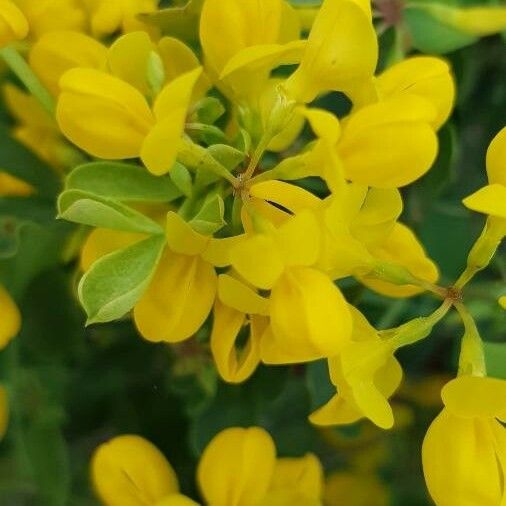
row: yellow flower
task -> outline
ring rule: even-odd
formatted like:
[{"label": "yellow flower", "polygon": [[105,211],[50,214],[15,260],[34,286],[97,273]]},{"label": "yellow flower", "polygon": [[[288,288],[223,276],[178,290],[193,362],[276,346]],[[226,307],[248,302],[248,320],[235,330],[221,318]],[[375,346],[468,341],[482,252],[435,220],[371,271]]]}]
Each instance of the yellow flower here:
[{"label": "yellow flower", "polygon": [[350,0],[325,0],[313,24],[302,60],[298,68],[286,82],[285,87],[287,94],[302,103],[309,103],[320,93],[334,90],[347,91],[364,81],[369,81],[372,77],[376,67],[378,52],[377,40],[371,18],[369,2],[357,2]]},{"label": "yellow flower", "polygon": [[[133,33],[120,38],[110,49],[108,55],[108,66],[113,74],[89,68],[75,68],[65,73],[60,81],[61,93],[59,97],[56,114],[57,120],[62,133],[75,144],[92,155],[106,159],[124,159],[141,157],[148,170],[157,175],[161,175],[169,171],[176,159],[185,126],[186,117],[202,72],[189,49],[181,43],[174,43],[173,39],[161,39],[160,50],[168,64],[168,77],[172,78],[157,95],[151,108],[145,96],[147,63],[153,50],[151,42],[144,33]],[[171,62],[171,55],[176,56]]]},{"label": "yellow flower", "polygon": [[[300,458],[276,458],[276,451],[273,440],[265,430],[257,427],[247,428],[229,428],[216,435],[204,450],[198,466],[197,478],[205,503],[211,506],[288,506],[296,504],[302,506],[321,506],[320,498],[322,493],[323,471],[319,461],[312,453]],[[93,484],[102,503],[107,506],[187,506],[198,505],[194,501],[180,494],[177,479],[169,462],[152,444],[138,436],[126,435],[117,437],[102,445],[96,450],[91,463]]]},{"label": "yellow flower", "polygon": [[198,233],[176,213],[168,212],[166,220],[166,235],[168,247],[165,251],[151,283],[141,299],[134,308],[134,320],[142,336],[151,341],[179,342],[192,336],[202,325],[211,311],[215,298],[217,286],[217,277],[214,266],[224,267],[230,263],[228,251],[236,238],[216,239],[211,236]]},{"label": "yellow flower", "polygon": [[[147,289],[133,310],[134,321],[140,333],[145,339],[155,342],[180,342],[192,336],[202,325],[211,311],[215,298],[217,286],[217,277],[214,266],[223,267],[229,264],[229,250],[237,239],[233,237],[224,239],[216,239],[211,236],[198,233],[176,213],[169,212],[166,217],[166,228],[167,246],[150,283]],[[145,238],[142,234],[100,229],[95,229],[89,236],[83,247],[81,254],[81,269],[86,272],[96,260],[109,253],[137,242]],[[225,348],[221,347],[217,357],[217,362],[223,364],[218,357],[233,351],[226,346],[232,346],[233,340],[228,344],[227,334],[218,338]],[[228,378],[226,369],[222,369],[223,376],[233,382],[236,374],[244,374],[236,371]],[[159,209],[151,213],[156,220],[160,218]],[[227,332],[233,330],[227,326]],[[216,326],[220,322],[219,317]]]},{"label": "yellow flower", "polygon": [[296,504],[303,506],[319,506],[322,489],[322,469],[318,459],[311,454],[299,459],[276,459],[276,450],[269,434],[261,428],[254,427],[248,429],[232,428],[222,431],[209,443],[200,460],[197,473],[198,481],[203,496],[209,506],[287,506]]},{"label": "yellow flower", "polygon": [[6,432],[8,424],[9,416],[9,408],[7,392],[4,386],[0,384],[0,441],[2,440]]},{"label": "yellow flower", "polygon": [[438,113],[434,105],[425,98],[415,94],[400,94],[366,106],[351,114],[343,123],[342,133],[337,144],[337,152],[342,161],[345,175],[350,181],[378,188],[392,188],[405,186],[419,178],[429,170],[437,155],[438,143],[437,136],[432,125],[437,121]]},{"label": "yellow flower", "polygon": [[76,67],[102,69],[106,67],[107,51],[105,46],[91,37],[79,32],[63,30],[49,32],[41,36],[39,40],[34,43],[30,50],[29,57],[29,64],[46,88],[55,96],[60,92],[59,80],[66,71]]},{"label": "yellow flower", "polygon": [[[316,268],[320,250],[320,228],[315,215],[306,208],[291,217],[285,213],[273,214],[284,221],[276,228],[270,220],[255,212],[249,218],[263,230],[257,232],[251,231],[231,249],[230,256],[232,266],[244,279],[259,289],[271,290],[269,306],[270,325],[261,341],[262,360],[268,363],[286,363],[307,361],[336,354],[349,339],[351,332],[351,320],[348,307],[340,291],[328,276]],[[318,206],[320,201],[308,192],[289,184],[273,181],[253,185],[249,192],[254,199],[273,201],[292,211],[299,210],[301,205]],[[264,201],[264,209],[272,207]],[[249,208],[254,208],[254,202]]]},{"label": "yellow flower", "polygon": [[0,286],[0,312],[2,316],[0,320],[0,349],[3,349],[10,341],[13,338],[19,333],[21,326],[21,316],[19,310],[9,294],[1,284]]},{"label": "yellow flower", "polygon": [[[219,373],[226,382],[237,383],[244,381],[253,373],[260,361],[260,345],[261,339],[269,322],[268,318],[269,310],[269,300],[257,294],[255,290],[243,283],[238,278],[228,274],[223,274],[218,277],[218,294],[213,313],[213,324],[210,341],[212,353]],[[237,342],[244,332],[247,332],[247,341],[239,349]]]},{"label": "yellow flower", "polygon": [[105,506],[154,506],[165,497],[179,492],[178,482],[174,471],[161,452],[153,445],[141,437],[133,435],[124,435],[115,438],[99,447],[94,453],[91,465],[91,476],[97,494]]},{"label": "yellow flower", "polygon": [[9,44],[14,41],[24,39],[27,35],[29,30],[29,26],[27,21],[21,10],[10,0],[0,0],[0,48]]},{"label": "yellow flower", "polygon": [[438,506],[497,506],[504,503],[506,497],[505,493],[504,474],[506,470],[506,431],[499,421],[506,422],[506,381],[487,377],[462,376],[447,384],[442,391],[442,396],[445,407],[429,428],[424,441],[422,451],[424,474],[430,494]]},{"label": "yellow flower", "polygon": [[427,99],[437,109],[437,114],[432,123],[432,127],[439,128],[448,118],[454,105],[455,95],[455,85],[449,64],[444,59],[427,56],[416,56],[404,60],[392,66],[379,75],[375,82],[379,100],[391,97],[401,96],[407,94],[413,94]]},{"label": "yellow flower", "polygon": [[244,2],[236,0],[206,0],[203,6],[200,21],[200,38],[204,54],[206,69],[217,84],[229,97],[239,99],[250,98],[259,95],[267,84],[271,69],[281,64],[296,63],[300,57],[302,46],[299,42],[300,28],[297,16],[293,8],[283,0],[260,0],[256,2]]},{"label": "yellow flower", "polygon": [[146,29],[145,25],[137,19],[137,14],[155,12],[159,0],[109,0],[105,2],[102,0],[82,0],[90,19],[91,29],[94,36],[99,37],[104,37],[118,31],[127,32]]},{"label": "yellow flower", "polygon": [[28,21],[30,28],[30,34],[33,39],[37,39],[46,33],[59,30],[85,31],[87,22],[85,13],[80,3],[80,0],[16,0],[19,7],[25,15]]},{"label": "yellow flower", "polygon": [[402,377],[402,370],[398,362],[393,355],[394,347],[387,341],[381,340],[377,332],[357,309],[350,306],[353,318],[353,342],[346,346],[339,355],[329,359],[329,370],[332,383],[337,387],[337,393],[323,406],[310,415],[310,422],[319,425],[337,425],[354,423],[365,416],[381,428],[387,429],[393,426],[394,418],[392,409],[388,402],[388,398],[393,394],[400,384]]},{"label": "yellow flower", "polygon": [[486,214],[495,219],[506,220],[506,126],[495,136],[490,145],[487,152],[486,165],[489,184],[463,200],[465,206],[472,210]]},{"label": "yellow flower", "polygon": [[[416,278],[431,283],[435,283],[439,277],[438,269],[436,265],[426,254],[423,248],[412,231],[406,225],[396,222],[390,234],[381,243],[369,248],[371,254],[377,260],[405,268]],[[412,285],[396,285],[371,276],[359,276],[360,281],[370,288],[384,295],[395,297],[409,297],[420,293],[425,289]]]}]

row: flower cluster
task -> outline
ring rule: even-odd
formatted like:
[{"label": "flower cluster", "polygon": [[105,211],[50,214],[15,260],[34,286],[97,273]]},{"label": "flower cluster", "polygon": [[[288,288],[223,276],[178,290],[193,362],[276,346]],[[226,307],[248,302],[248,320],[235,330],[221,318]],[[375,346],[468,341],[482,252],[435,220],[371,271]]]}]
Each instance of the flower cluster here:
[{"label": "flower cluster", "polygon": [[[5,100],[17,122],[12,134],[65,178],[58,200],[59,218],[92,228],[79,249],[81,277],[77,292],[90,324],[110,322],[131,315],[141,337],[154,343],[179,343],[197,336],[208,346],[222,380],[235,384],[249,379],[259,364],[286,365],[326,359],[336,394],[309,416],[312,423],[321,426],[345,425],[366,418],[385,430],[395,425],[389,399],[401,384],[403,372],[395,353],[400,348],[425,338],[453,306],[465,324],[458,377],[443,388],[444,409],[429,429],[423,447],[423,463],[429,491],[438,505],[499,505],[505,501],[506,439],[503,422],[506,417],[505,381],[487,377],[478,332],[462,301],[462,290],[474,275],[487,266],[506,233],[506,128],[497,134],[487,154],[488,185],[465,199],[464,206],[489,216],[484,231],[470,252],[467,269],[450,289],[437,286],[439,272],[413,231],[400,220],[404,201],[400,190],[428,173],[438,154],[438,132],[452,112],[456,92],[451,69],[446,60],[431,56],[411,56],[377,73],[378,43],[369,0],[325,0],[309,21],[286,0],[191,0],[184,8],[159,10],[154,0],[76,1],[0,0],[0,44],[5,61],[28,88],[28,93],[11,83],[4,87]],[[206,505],[318,505],[322,498],[322,467],[312,454],[300,459],[276,459],[274,443],[264,430],[231,428],[216,436],[204,452],[198,468],[198,482]],[[196,505],[180,494],[174,471],[158,450],[138,436],[122,436],[100,447],[93,458],[93,482],[105,505]],[[402,298],[428,292],[442,299],[439,309],[397,327],[378,331],[341,292],[341,281],[351,277],[384,297]],[[20,314],[5,290],[0,286],[0,347],[19,332]],[[472,27],[470,17],[454,18],[471,33],[500,31],[502,23],[478,12]],[[0,173],[0,195],[27,196],[36,190],[8,173]],[[320,96],[331,93],[332,101],[350,103],[345,115],[318,106]],[[11,43],[26,38],[27,63]],[[162,16],[178,26],[165,33]],[[0,412],[6,395],[0,389]]]}]

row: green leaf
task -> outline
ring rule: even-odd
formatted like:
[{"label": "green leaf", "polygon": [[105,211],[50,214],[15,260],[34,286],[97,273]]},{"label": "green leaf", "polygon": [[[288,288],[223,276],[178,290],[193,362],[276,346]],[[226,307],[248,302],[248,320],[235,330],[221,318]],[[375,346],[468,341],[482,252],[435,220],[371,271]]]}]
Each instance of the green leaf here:
[{"label": "green leaf", "polygon": [[179,189],[181,193],[188,197],[192,196],[192,178],[190,173],[186,167],[179,162],[175,162],[170,171],[169,176],[174,185]]},{"label": "green leaf", "polygon": [[414,48],[425,53],[432,54],[445,54],[474,43],[478,38],[474,36],[464,33],[446,24],[442,21],[437,19],[430,13],[431,3],[424,4],[418,3],[415,5],[407,5],[404,11],[404,18],[411,36]]},{"label": "green leaf", "polygon": [[216,144],[209,147],[208,150],[212,157],[225,167],[230,171],[235,170],[238,165],[244,161],[245,157],[245,153],[231,146],[224,144]]},{"label": "green leaf", "polygon": [[59,217],[69,221],[86,225],[110,229],[151,234],[163,234],[163,229],[158,224],[149,218],[137,211],[120,203],[86,192],[78,190],[66,190],[59,196],[58,203]]},{"label": "green leaf", "polygon": [[201,234],[210,235],[222,228],[226,223],[224,220],[224,202],[221,196],[215,195],[207,200],[195,217],[189,222],[193,229]]},{"label": "green leaf", "polygon": [[129,164],[113,162],[93,162],[76,167],[67,177],[65,186],[66,190],[79,190],[115,200],[124,201],[138,201],[169,202],[181,196],[181,192],[172,182],[168,176],[157,177],[152,175],[144,168]]},{"label": "green leaf", "polygon": [[88,317],[87,324],[108,322],[123,317],[138,302],[152,277],[159,261],[165,245],[165,238],[161,236],[153,236],[125,248],[106,255],[95,262],[87,273],[82,277],[78,287],[78,295]]},{"label": "green leaf", "polygon": [[186,123],[186,129],[192,136],[194,138],[208,145],[226,142],[227,138],[224,132],[219,128],[213,125],[206,124],[202,123]]},{"label": "green leaf", "polygon": [[489,376],[506,380],[506,343],[484,342],[484,349],[487,372]]},{"label": "green leaf", "polygon": [[47,197],[55,196],[59,190],[60,184],[58,177],[55,172],[23,145],[11,137],[10,130],[5,126],[0,124],[0,171],[4,171],[30,184],[36,188],[39,195]]},{"label": "green leaf", "polygon": [[226,112],[226,110],[223,104],[218,98],[214,97],[204,97],[195,105],[194,109],[195,111],[192,115],[192,117],[195,117],[195,122],[212,125]]}]

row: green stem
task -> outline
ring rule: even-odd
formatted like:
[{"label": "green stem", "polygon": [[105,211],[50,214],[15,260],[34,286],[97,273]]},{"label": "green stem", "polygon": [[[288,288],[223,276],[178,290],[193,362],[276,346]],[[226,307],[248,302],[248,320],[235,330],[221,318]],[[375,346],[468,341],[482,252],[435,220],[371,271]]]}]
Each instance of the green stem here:
[{"label": "green stem", "polygon": [[440,307],[427,317],[422,317],[416,318],[397,328],[380,332],[380,336],[388,338],[391,337],[392,340],[396,349],[413,344],[429,336],[433,328],[447,313],[452,306],[452,302],[449,300],[445,300]]},{"label": "green stem", "polygon": [[24,58],[20,55],[18,51],[12,47],[8,46],[0,50],[0,54],[13,73],[17,76],[27,89],[40,103],[53,118],[55,110],[55,106],[53,98],[34,73]]}]

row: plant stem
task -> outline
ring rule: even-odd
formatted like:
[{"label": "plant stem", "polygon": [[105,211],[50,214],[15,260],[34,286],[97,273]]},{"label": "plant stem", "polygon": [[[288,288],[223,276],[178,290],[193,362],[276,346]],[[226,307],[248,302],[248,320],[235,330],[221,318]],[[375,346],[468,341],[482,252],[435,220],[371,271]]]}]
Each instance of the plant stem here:
[{"label": "plant stem", "polygon": [[20,55],[18,51],[12,47],[8,46],[0,50],[0,54],[13,73],[17,76],[27,89],[39,102],[48,113],[53,117],[55,109],[54,99],[53,98],[34,73],[24,58]]}]

